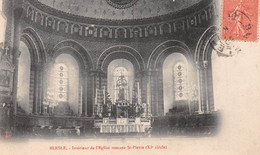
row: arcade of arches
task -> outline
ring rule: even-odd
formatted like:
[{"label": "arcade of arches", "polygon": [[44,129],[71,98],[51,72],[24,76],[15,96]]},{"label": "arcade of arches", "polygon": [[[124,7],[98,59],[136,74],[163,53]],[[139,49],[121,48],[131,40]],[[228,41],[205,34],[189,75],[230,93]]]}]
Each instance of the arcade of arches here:
[{"label": "arcade of arches", "polygon": [[[118,4],[111,1],[100,0],[102,12],[98,12],[88,7],[84,8],[78,7],[81,12],[77,10],[77,6],[85,4],[73,4],[70,12],[66,12],[64,8],[67,4],[61,2],[58,9],[52,6],[53,0],[43,2],[39,0],[3,0],[4,12],[7,18],[7,24],[5,42],[1,57],[7,55],[10,65],[1,67],[0,75],[11,79],[0,80],[1,102],[10,103],[13,108],[13,114],[17,119],[32,118],[32,126],[41,125],[40,120],[55,117],[60,120],[67,118],[74,118],[76,122],[91,122],[93,118],[109,117],[114,114],[105,114],[104,104],[117,104],[121,106],[141,105],[144,111],[139,117],[165,118],[177,115],[184,115],[188,116],[210,114],[215,112],[211,58],[212,47],[209,41],[218,39],[218,28],[214,26],[217,19],[217,5],[215,0],[194,0],[190,2],[185,0],[182,5],[177,2],[172,2],[167,10],[163,4],[158,4],[157,14],[153,12],[152,3],[145,3],[148,10],[140,11],[145,0],[136,0],[131,4]],[[132,115],[123,110],[116,113],[116,117],[126,117]],[[82,16],[82,9],[86,11],[86,16]],[[91,5],[98,7],[95,0]],[[129,11],[133,7],[137,8]],[[151,17],[148,13],[150,9]],[[10,50],[5,50],[6,46]]]}]

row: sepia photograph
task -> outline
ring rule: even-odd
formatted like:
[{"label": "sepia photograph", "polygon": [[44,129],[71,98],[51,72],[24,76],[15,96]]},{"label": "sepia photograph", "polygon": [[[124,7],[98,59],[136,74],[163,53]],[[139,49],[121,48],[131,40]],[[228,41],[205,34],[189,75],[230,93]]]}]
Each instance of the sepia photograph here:
[{"label": "sepia photograph", "polygon": [[248,154],[256,155],[260,153],[260,94],[260,81],[259,4],[259,0],[0,0],[0,151],[7,155],[34,154],[131,154],[135,153],[154,154]]}]

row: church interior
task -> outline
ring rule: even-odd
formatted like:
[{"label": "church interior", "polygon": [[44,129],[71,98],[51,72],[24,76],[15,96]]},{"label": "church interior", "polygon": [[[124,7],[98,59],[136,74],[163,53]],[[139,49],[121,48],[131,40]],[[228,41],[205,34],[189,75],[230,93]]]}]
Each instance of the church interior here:
[{"label": "church interior", "polygon": [[0,21],[1,25],[0,74],[0,94],[1,130],[8,129],[18,137],[35,137],[69,136],[88,137],[109,135],[168,136],[211,136],[217,134],[220,123],[220,114],[214,103],[213,71],[212,67],[214,63],[213,58],[216,54],[214,50],[219,39],[219,30],[216,24],[218,17],[218,5],[216,0],[74,0],[1,0],[1,8]]}]

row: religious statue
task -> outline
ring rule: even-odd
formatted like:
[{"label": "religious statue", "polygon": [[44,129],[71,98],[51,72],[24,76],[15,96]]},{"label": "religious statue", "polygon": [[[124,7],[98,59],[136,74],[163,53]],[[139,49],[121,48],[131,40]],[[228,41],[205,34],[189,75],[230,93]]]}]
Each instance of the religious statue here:
[{"label": "religious statue", "polygon": [[124,90],[125,92],[124,88],[119,88],[118,99],[120,101],[126,100],[125,99],[125,94]]}]

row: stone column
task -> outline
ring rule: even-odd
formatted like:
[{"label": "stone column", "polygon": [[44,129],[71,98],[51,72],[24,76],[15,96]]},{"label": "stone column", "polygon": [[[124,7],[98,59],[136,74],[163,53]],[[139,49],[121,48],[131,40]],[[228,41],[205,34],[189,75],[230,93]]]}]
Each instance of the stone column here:
[{"label": "stone column", "polygon": [[209,111],[209,102],[208,87],[208,61],[204,60],[206,61],[203,61],[204,73],[203,72],[204,76],[204,80],[205,94],[205,111],[204,112],[208,113]]},{"label": "stone column", "polygon": [[81,80],[82,88],[82,116],[87,116],[87,112],[88,96],[88,86],[89,88],[88,83],[89,78],[88,80],[88,75],[87,71],[83,71],[82,74]]},{"label": "stone column", "polygon": [[203,113],[205,113],[207,110],[207,83],[206,78],[207,80],[206,69],[206,61],[205,63],[203,62],[199,62],[198,64],[197,62],[197,66],[199,77],[198,75],[199,89],[200,97],[199,102],[201,103],[199,103],[201,111],[198,112]]},{"label": "stone column", "polygon": [[30,106],[32,103],[32,112],[33,114],[37,114],[38,105],[37,100],[38,102],[38,88],[37,84],[38,82],[38,78],[37,74],[38,76],[37,66],[36,64],[32,64],[31,66],[30,75],[29,97]]},{"label": "stone column", "polygon": [[199,109],[198,113],[201,114],[202,112],[202,100],[203,96],[202,98],[203,93],[201,93],[202,87],[201,86],[202,82],[201,77],[201,69],[202,69],[200,64],[198,63],[200,62],[196,62],[196,66],[197,70],[196,69],[197,73],[197,78],[198,92]]},{"label": "stone column", "polygon": [[213,85],[212,69],[212,66],[211,61],[210,59],[207,63],[207,74],[206,72],[207,76],[206,75],[207,79],[207,95],[208,103],[207,101],[208,107],[208,112],[214,111],[215,110],[214,105],[214,100]]},{"label": "stone column", "polygon": [[85,114],[87,114],[89,116],[93,116],[94,112],[95,98],[95,92],[96,88],[97,76],[96,71],[89,71],[91,72],[87,72],[87,77],[86,75],[87,79],[87,102],[85,102],[85,103],[87,107],[85,107]]},{"label": "stone column", "polygon": [[198,63],[197,64],[197,69],[199,76],[198,78],[199,84],[200,101],[199,106],[200,104],[201,111],[198,112],[204,113],[208,113],[210,111],[209,102],[209,93],[208,72],[209,66],[208,68],[209,62],[206,60],[203,61]]},{"label": "stone column", "polygon": [[44,109],[43,100],[46,96],[47,97],[48,82],[49,74],[50,76],[49,72],[51,68],[51,67],[54,62],[47,62],[46,64],[42,65],[41,74],[42,74],[41,77],[42,75],[41,79],[42,77],[41,83],[42,81],[42,88],[41,86],[42,91],[42,95],[41,108],[40,113],[43,114],[44,114]]},{"label": "stone column", "polygon": [[147,103],[147,93],[146,95],[147,91],[147,73],[145,71],[141,71],[137,73],[135,81],[138,81],[140,86],[140,91],[141,95],[142,103]]},{"label": "stone column", "polygon": [[17,93],[18,75],[18,59],[20,55],[19,46],[20,38],[21,34],[20,25],[20,19],[23,12],[23,9],[21,8],[17,8],[19,9],[14,10],[14,14],[13,19],[14,19],[13,26],[14,24],[13,41],[13,63],[15,67],[14,75],[13,79],[13,96],[14,110],[14,114],[18,113],[17,112]]},{"label": "stone column", "polygon": [[44,97],[43,88],[43,78],[44,80],[43,76],[44,68],[43,64],[39,64],[35,67],[38,67],[36,68],[37,70],[36,75],[37,77],[35,83],[36,81],[37,91],[37,97],[38,95],[36,102],[37,100],[37,114],[42,114],[43,112],[43,95]]},{"label": "stone column", "polygon": [[[92,114],[90,115],[95,115],[102,109],[102,105],[104,101],[103,93],[104,86],[106,91],[107,91],[107,86],[106,75],[103,71],[97,70],[91,72],[92,81],[93,81],[91,85],[92,87],[92,91],[91,89],[92,95],[92,104],[91,109],[92,107]],[[101,91],[96,91],[99,90]],[[102,94],[99,93],[101,93],[102,91]]]},{"label": "stone column", "polygon": [[146,92],[147,98],[146,96],[147,100],[148,112],[148,116],[151,116],[152,112],[152,103],[151,105],[152,101],[151,103],[152,97],[153,95],[151,89],[152,91],[152,81],[151,83],[152,77],[152,71],[148,71],[147,74],[146,79],[147,77],[147,81],[146,85],[147,87]]},{"label": "stone column", "polygon": [[151,99],[150,97],[151,101],[150,101],[151,103],[151,112],[153,116],[158,116],[159,114],[158,98],[159,94],[157,93],[159,92],[158,87],[159,83],[158,82],[158,78],[159,74],[158,70],[151,70],[150,73],[151,74],[150,79],[150,86],[151,90],[150,88],[151,94],[150,92],[151,96]]}]

